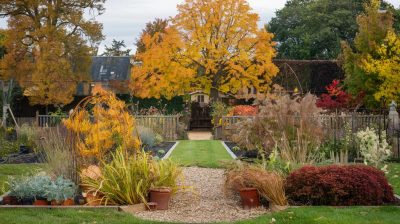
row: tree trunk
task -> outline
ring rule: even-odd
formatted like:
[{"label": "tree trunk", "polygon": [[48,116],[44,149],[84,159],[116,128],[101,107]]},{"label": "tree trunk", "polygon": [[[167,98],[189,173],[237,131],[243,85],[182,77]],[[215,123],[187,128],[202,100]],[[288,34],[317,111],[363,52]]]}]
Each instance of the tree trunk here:
[{"label": "tree trunk", "polygon": [[213,102],[221,101],[221,98],[219,96],[219,92],[216,88],[212,87],[211,89],[210,96],[210,100],[211,104]]}]

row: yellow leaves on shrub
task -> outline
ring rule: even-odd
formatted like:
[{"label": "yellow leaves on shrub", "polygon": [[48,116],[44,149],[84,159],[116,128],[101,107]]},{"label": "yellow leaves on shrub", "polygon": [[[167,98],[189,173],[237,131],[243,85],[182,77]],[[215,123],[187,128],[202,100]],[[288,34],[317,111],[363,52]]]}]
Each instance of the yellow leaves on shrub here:
[{"label": "yellow leaves on shrub", "polygon": [[373,58],[370,54],[363,61],[363,67],[367,72],[371,73],[376,74],[381,83],[378,90],[374,95],[375,99],[379,101],[383,99],[400,101],[400,75],[399,77],[400,69],[400,37],[392,30],[388,32],[386,37],[381,45],[376,48],[376,54]]},{"label": "yellow leaves on shrub", "polygon": [[70,118],[64,121],[65,126],[75,135],[75,146],[77,151],[83,156],[93,156],[101,160],[108,152],[118,147],[120,147],[124,152],[133,153],[138,151],[140,147],[140,141],[137,135],[135,127],[135,120],[126,110],[125,103],[117,99],[114,93],[105,90],[100,87],[98,87],[93,90],[94,95],[83,100],[76,108]]}]

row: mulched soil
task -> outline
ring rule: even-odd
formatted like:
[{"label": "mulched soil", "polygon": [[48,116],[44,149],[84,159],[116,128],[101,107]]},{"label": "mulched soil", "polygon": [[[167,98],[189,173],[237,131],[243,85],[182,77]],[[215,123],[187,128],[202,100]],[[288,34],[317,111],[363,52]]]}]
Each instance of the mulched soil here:
[{"label": "mulched soil", "polygon": [[226,141],[225,143],[230,149],[237,157],[238,158],[242,160],[250,160],[255,159],[257,158],[259,154],[257,150],[246,150],[234,148],[238,145],[236,143],[232,142],[228,142]]},{"label": "mulched soil", "polygon": [[[152,153],[152,155],[157,156],[160,158],[164,157],[172,147],[175,143],[176,142],[163,142],[149,149],[147,149],[145,150]],[[158,151],[163,150],[164,152],[165,153],[161,153]]]}]

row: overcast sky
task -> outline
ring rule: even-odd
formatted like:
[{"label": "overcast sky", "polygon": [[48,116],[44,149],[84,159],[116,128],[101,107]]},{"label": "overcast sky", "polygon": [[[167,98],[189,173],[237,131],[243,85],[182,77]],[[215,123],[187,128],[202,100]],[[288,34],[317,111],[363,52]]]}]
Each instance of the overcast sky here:
[{"label": "overcast sky", "polygon": [[[147,22],[154,20],[156,18],[168,18],[176,14],[176,5],[183,2],[183,0],[108,0],[105,6],[106,11],[103,15],[97,18],[104,26],[103,32],[107,39],[102,44],[100,51],[104,50],[104,45],[109,45],[112,39],[124,40],[127,45],[130,49],[133,49],[135,40],[137,38]],[[260,16],[259,26],[261,26],[269,21],[274,16],[275,11],[283,7],[286,1],[287,0],[248,0],[251,6]],[[400,0],[386,0],[396,7],[400,7]],[[6,23],[5,19],[0,19],[0,27],[5,27]]]}]

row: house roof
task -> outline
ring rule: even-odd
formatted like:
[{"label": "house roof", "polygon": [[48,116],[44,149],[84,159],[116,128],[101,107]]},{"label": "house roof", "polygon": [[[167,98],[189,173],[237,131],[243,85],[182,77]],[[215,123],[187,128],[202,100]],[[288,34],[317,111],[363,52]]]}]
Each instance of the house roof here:
[{"label": "house roof", "polygon": [[93,82],[102,82],[112,80],[116,80],[123,81],[129,79],[131,64],[131,58],[128,56],[115,57],[103,56],[96,56],[92,58],[91,77]]}]

